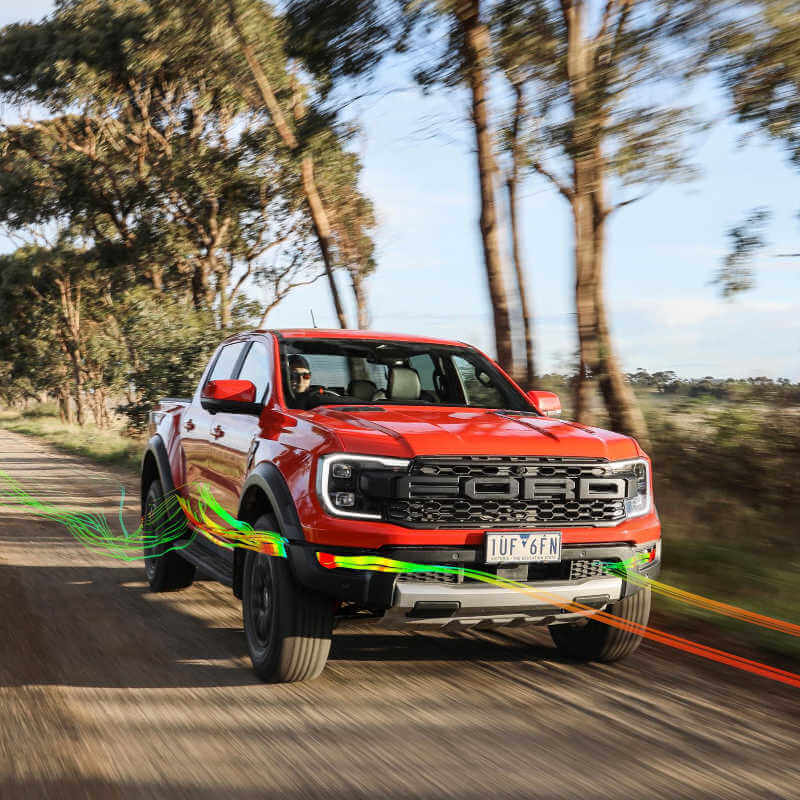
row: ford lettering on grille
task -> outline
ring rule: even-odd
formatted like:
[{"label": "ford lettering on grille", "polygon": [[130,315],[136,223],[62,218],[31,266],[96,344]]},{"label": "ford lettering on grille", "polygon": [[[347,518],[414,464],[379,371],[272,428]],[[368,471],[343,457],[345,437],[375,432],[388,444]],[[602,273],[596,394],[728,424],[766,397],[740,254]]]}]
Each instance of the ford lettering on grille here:
[{"label": "ford lettering on grille", "polygon": [[408,479],[407,492],[387,504],[386,516],[390,521],[414,527],[459,528],[525,527],[545,525],[613,525],[625,518],[624,501],[632,487],[629,483],[633,476],[606,474],[606,461],[584,458],[488,457],[441,458],[419,457],[412,462]]}]

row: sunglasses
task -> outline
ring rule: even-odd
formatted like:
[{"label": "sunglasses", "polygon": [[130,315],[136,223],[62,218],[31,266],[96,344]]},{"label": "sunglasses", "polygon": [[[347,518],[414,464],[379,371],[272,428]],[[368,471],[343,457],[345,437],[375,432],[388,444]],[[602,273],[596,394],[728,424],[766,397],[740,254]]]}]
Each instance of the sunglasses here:
[{"label": "sunglasses", "polygon": [[292,377],[299,379],[306,379],[311,377],[310,371],[292,371]]}]

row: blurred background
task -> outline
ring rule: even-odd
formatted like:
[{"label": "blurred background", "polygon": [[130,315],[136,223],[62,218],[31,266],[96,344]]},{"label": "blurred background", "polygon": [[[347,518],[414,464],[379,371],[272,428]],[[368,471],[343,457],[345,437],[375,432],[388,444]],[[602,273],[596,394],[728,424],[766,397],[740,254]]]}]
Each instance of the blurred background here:
[{"label": "blurred background", "polygon": [[[0,425],[136,470],[147,412],[157,397],[190,394],[211,351],[225,335],[250,327],[311,327],[353,327],[468,340],[493,356],[523,387],[558,391],[569,418],[635,435],[655,460],[656,496],[667,540],[665,580],[780,617],[798,619],[800,491],[794,477],[800,469],[800,202],[800,5],[796,2],[476,0],[203,0],[34,0],[4,3],[0,15]],[[756,645],[797,655],[797,646],[776,635],[739,630]]]}]

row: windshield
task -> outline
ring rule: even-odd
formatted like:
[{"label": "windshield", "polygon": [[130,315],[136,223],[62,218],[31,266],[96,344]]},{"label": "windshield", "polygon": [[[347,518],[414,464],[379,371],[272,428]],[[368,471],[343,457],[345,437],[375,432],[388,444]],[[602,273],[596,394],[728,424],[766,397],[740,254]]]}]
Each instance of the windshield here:
[{"label": "windshield", "polygon": [[525,396],[504,377],[492,363],[470,348],[452,347],[416,342],[365,340],[281,339],[280,345],[285,401],[289,408],[308,409],[323,405],[440,405],[514,410],[536,413]]}]

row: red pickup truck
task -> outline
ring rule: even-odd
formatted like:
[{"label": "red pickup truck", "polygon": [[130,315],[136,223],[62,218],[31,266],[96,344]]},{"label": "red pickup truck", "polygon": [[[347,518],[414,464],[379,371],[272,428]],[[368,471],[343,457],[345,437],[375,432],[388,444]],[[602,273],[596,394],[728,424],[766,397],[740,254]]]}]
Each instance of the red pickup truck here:
[{"label": "red pickup truck", "polygon": [[[639,572],[653,577],[661,569],[660,525],[654,503],[650,460],[630,437],[557,419],[561,404],[552,392],[524,392],[490,358],[464,343],[362,331],[305,329],[249,332],[227,338],[214,353],[191,399],[163,399],[151,414],[151,435],[141,469],[142,516],[175,491],[190,501],[205,484],[225,510],[259,530],[277,531],[288,541],[286,559],[220,546],[186,528],[189,545],[145,560],[147,577],[154,592],[188,587],[197,568],[230,586],[243,605],[243,623],[253,667],[265,681],[296,681],[317,677],[327,661],[333,627],[339,619],[374,619],[384,626],[458,631],[471,627],[547,624],[557,648],[569,657],[612,661],[628,655],[640,644],[638,635],[591,619],[591,612],[572,613],[553,600],[580,604],[646,625],[651,591],[608,569],[613,563],[634,561]],[[377,556],[431,566],[431,571],[399,573],[329,567],[317,554]],[[470,568],[521,582],[544,593],[543,599],[471,579]],[[433,570],[435,564],[451,567],[446,574]]]}]

